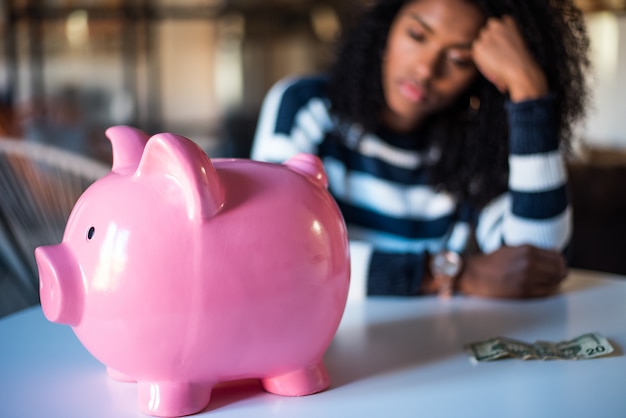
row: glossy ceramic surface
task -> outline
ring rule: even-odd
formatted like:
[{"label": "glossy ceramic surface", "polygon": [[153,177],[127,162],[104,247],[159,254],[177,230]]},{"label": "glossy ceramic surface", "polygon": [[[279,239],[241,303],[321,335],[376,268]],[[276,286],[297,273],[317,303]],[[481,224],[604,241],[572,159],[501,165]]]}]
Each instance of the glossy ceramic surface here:
[{"label": "glossy ceramic surface", "polygon": [[212,160],[190,139],[167,133],[148,138],[142,131],[122,126],[106,130],[113,147],[113,170],[89,187],[74,206],[61,244],[36,249],[42,308],[48,320],[70,325],[84,346],[105,365],[113,378],[138,382],[139,406],[143,413],[160,416],[180,416],[198,412],[208,405],[212,387],[219,382],[248,378],[259,378],[268,392],[298,397],[324,390],[331,383],[321,360],[337,329],[345,306],[349,284],[349,260],[347,232],[339,210],[326,188],[326,176],[318,157],[302,154],[281,165],[245,160]]}]

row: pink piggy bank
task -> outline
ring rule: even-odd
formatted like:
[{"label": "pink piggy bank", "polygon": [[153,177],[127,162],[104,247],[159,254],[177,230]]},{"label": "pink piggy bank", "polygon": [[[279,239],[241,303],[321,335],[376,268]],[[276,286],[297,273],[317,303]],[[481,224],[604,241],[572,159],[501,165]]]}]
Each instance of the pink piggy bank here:
[{"label": "pink piggy bank", "polygon": [[280,165],[241,159],[210,159],[193,141],[167,132],[150,137],[134,128],[118,126],[106,131],[114,149],[112,171],[89,187],[77,202],[69,218],[61,244],[38,247],[35,252],[40,278],[40,295],[43,312],[50,321],[71,325],[80,342],[107,367],[110,377],[137,382],[139,408],[147,415],[178,416],[196,413],[207,407],[214,384],[232,380],[258,378],[268,392],[295,397],[324,390],[331,384],[322,359],[338,327],[346,303],[349,284],[349,257],[346,227],[339,210],[326,188],[327,180],[319,158],[303,153]]}]

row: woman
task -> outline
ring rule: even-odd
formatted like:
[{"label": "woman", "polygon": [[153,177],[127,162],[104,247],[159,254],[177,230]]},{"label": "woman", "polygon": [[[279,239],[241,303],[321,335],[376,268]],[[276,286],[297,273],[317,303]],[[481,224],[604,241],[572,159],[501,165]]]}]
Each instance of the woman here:
[{"label": "woman", "polygon": [[[461,292],[470,295],[510,298],[540,297],[554,294],[567,273],[563,255],[571,234],[571,217],[562,151],[567,149],[573,123],[582,116],[587,97],[584,74],[589,64],[586,56],[588,43],[581,12],[568,0],[378,0],[345,36],[329,76],[282,80],[269,93],[262,108],[252,153],[254,159],[280,162],[301,151],[319,154],[329,175],[329,187],[344,214],[350,231],[351,249],[365,265],[352,265],[355,272],[364,271],[362,287],[369,294],[417,294]],[[440,265],[441,256],[453,262]],[[449,258],[460,253],[461,261]]]}]

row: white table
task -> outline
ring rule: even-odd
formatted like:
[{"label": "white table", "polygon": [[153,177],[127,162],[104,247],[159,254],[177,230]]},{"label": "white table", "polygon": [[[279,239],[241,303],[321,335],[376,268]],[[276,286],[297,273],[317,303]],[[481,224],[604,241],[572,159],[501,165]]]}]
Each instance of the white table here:
[{"label": "white table", "polygon": [[[325,392],[301,398],[289,398],[265,393],[256,381],[251,380],[220,385],[214,390],[209,408],[195,416],[230,417],[394,417],[498,417],[595,417],[626,417],[626,358],[623,351],[626,346],[626,277],[574,270],[565,284],[562,294],[548,299],[525,301],[503,301],[456,297],[446,303],[434,297],[409,298],[375,298],[350,302],[339,330],[325,358],[333,386]],[[84,349],[69,327],[48,322],[37,306],[0,320],[0,418],[58,417],[62,418],[143,417],[136,405],[136,384],[109,380],[103,366]],[[473,365],[462,349],[464,343],[499,335],[528,341],[568,339],[590,331],[599,332],[609,339],[617,351],[610,356],[578,361],[538,361],[504,360]]]}]

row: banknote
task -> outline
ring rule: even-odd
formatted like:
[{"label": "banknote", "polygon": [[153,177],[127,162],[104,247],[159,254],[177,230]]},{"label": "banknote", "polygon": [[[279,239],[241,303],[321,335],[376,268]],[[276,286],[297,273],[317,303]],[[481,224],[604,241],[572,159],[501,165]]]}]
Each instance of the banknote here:
[{"label": "banknote", "polygon": [[575,360],[592,358],[607,355],[613,352],[613,348],[607,339],[598,333],[587,333],[570,340],[558,342],[540,341],[530,343],[505,337],[495,337],[485,340],[467,344],[463,347],[473,362],[490,361],[506,358],[516,358],[525,360],[538,359],[544,360],[555,359],[562,359]]}]

